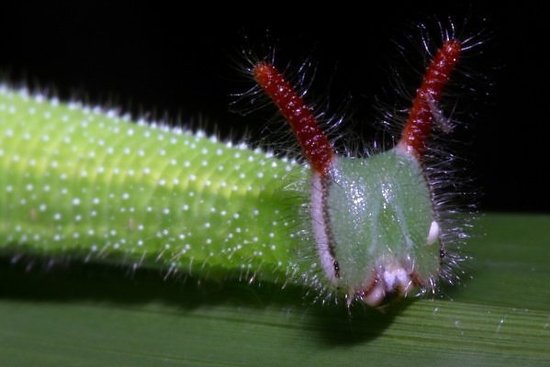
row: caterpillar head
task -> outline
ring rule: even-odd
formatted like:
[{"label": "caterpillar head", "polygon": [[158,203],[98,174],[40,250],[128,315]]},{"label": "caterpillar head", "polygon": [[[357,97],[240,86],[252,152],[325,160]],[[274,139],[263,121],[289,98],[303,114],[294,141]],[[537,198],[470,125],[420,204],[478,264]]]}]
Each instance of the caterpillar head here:
[{"label": "caterpillar head", "polygon": [[359,300],[376,307],[392,296],[405,296],[415,288],[433,284],[439,273],[440,253],[438,225],[434,217],[430,191],[418,162],[400,149],[394,149],[363,159],[337,157],[326,175],[314,174],[311,197],[311,207],[312,227],[322,267],[332,285],[345,295],[349,302]]},{"label": "caterpillar head", "polygon": [[320,266],[324,273],[324,283],[344,296],[350,303],[357,300],[372,306],[379,306],[392,297],[407,295],[417,288],[422,291],[433,289],[441,270],[441,258],[444,252],[440,239],[440,229],[432,200],[432,194],[423,167],[423,160],[434,120],[438,116],[437,105],[462,50],[461,42],[451,38],[443,44],[427,68],[423,82],[417,91],[399,142],[393,149],[364,158],[344,157],[335,154],[327,137],[319,127],[312,111],[273,65],[262,62],[254,66],[253,73],[258,84],[273,101],[290,124],[312,169],[310,212],[312,237],[314,238]]}]

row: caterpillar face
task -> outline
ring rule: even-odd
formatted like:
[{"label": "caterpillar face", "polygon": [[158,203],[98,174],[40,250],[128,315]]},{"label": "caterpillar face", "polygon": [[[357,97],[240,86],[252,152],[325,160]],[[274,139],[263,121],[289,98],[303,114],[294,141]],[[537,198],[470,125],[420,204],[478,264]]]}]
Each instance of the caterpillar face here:
[{"label": "caterpillar face", "polygon": [[460,41],[450,39],[444,43],[430,64],[412,106],[399,143],[391,150],[365,158],[338,156],[316,121],[312,111],[273,65],[261,62],[253,70],[255,79],[290,124],[312,169],[312,177],[310,203],[311,229],[326,284],[347,299],[348,304],[357,300],[372,306],[380,305],[393,296],[406,296],[414,288],[433,289],[440,271],[440,254],[445,253],[440,245],[439,229],[429,183],[423,170],[422,164],[434,120],[438,114],[437,106],[445,86],[462,50]]},{"label": "caterpillar face", "polygon": [[396,149],[364,159],[337,158],[326,176],[314,175],[311,199],[312,226],[322,266],[330,282],[344,294],[348,301],[359,300],[373,306],[379,305],[389,296],[406,295],[415,287],[433,282],[439,271],[439,250],[437,234],[429,235],[431,225],[435,222],[428,185],[416,160]]}]

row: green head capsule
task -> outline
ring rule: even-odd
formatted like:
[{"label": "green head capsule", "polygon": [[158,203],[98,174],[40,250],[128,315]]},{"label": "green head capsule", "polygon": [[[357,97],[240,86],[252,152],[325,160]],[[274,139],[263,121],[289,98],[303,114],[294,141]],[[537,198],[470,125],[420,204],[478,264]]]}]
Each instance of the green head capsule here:
[{"label": "green head capsule", "polygon": [[365,159],[337,157],[327,175],[314,175],[311,207],[312,225],[322,266],[332,286],[337,288],[349,301],[360,300],[370,305],[380,305],[389,295],[407,295],[413,288],[433,283],[439,274],[440,252],[437,223],[434,217],[430,190],[417,160],[397,148]]}]

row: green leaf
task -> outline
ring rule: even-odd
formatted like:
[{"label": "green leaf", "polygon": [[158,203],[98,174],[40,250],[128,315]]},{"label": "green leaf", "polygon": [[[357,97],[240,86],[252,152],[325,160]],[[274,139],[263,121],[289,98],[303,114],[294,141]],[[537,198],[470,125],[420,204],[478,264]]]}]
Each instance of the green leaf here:
[{"label": "green leaf", "polygon": [[322,306],[313,304],[302,289],[282,289],[278,286],[259,285],[199,283],[196,279],[171,279],[165,282],[158,273],[143,270],[133,273],[127,269],[95,265],[58,264],[50,269],[47,260],[23,259],[13,266],[7,258],[0,263],[0,366],[172,366],[187,365],[230,366],[411,366],[533,366],[550,365],[550,216],[491,215],[479,220],[478,233],[467,250],[475,257],[468,265],[468,271],[474,277],[463,286],[449,290],[443,298],[415,300],[385,313],[360,309],[348,314],[344,306]]}]

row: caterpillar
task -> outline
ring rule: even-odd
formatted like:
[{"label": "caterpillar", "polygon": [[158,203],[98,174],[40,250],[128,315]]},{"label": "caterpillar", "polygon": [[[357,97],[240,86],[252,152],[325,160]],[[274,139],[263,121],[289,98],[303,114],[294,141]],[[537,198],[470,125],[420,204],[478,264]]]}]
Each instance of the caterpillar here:
[{"label": "caterpillar", "polygon": [[116,112],[72,102],[68,103],[4,85],[0,89],[0,254],[7,256],[25,255],[72,259],[166,269],[168,273],[180,272],[210,279],[234,279],[299,285],[315,290],[322,299],[344,300],[348,305],[357,302],[377,307],[393,299],[435,291],[442,278],[448,278],[460,258],[447,250],[453,236],[436,204],[437,200],[425,158],[430,148],[431,132],[441,117],[439,107],[443,92],[464,48],[464,43],[449,36],[433,56],[417,91],[398,142],[392,149],[363,156],[339,155],[318,123],[313,113],[283,74],[271,62],[259,61],[250,70],[252,77],[289,123],[301,148],[305,163],[239,144],[223,142],[200,131],[194,132],[129,118]]}]

